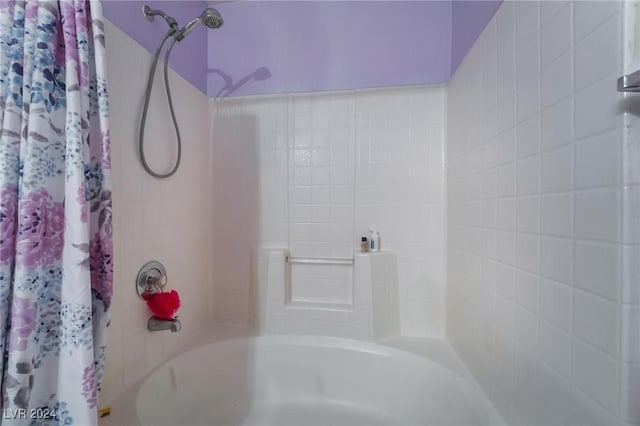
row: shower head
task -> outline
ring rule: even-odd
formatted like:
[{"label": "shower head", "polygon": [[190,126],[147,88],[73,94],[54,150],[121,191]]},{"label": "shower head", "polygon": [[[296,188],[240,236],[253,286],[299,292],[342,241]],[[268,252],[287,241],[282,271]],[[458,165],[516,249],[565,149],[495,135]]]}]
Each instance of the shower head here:
[{"label": "shower head", "polygon": [[223,25],[223,20],[218,10],[210,7],[204,10],[200,17],[202,20],[203,25],[211,29],[217,29]]},{"label": "shower head", "polygon": [[202,24],[206,27],[212,29],[217,29],[223,25],[223,20],[219,12],[215,8],[209,7],[204,10],[200,16],[192,20],[188,23],[174,35],[175,39],[179,41],[183,40],[186,36],[198,26],[198,24]]}]

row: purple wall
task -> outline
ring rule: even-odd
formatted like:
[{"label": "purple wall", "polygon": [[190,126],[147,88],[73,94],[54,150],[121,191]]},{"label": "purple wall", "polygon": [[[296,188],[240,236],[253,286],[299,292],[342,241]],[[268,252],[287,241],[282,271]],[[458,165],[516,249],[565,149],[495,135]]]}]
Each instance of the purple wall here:
[{"label": "purple wall", "polygon": [[[384,1],[365,1],[258,1],[224,2],[217,4],[225,22],[222,28],[215,30],[196,29],[189,37],[174,47],[170,66],[210,97],[338,90],[375,87],[436,84],[446,83],[500,4],[502,0]],[[161,18],[149,24],[142,13],[143,1],[102,0],[104,16],[152,53],[168,27]],[[206,5],[203,1],[180,0],[156,1],[147,1],[151,7],[163,9],[182,25],[202,12]]]},{"label": "purple wall", "polygon": [[[161,9],[175,18],[181,26],[202,13],[207,4],[202,1],[182,1],[178,0],[166,1],[102,0],[103,14],[109,21],[132,37],[145,48],[153,53],[164,35],[169,30],[163,18],[157,16],[153,22],[148,22],[143,13],[143,5],[147,4],[154,9]],[[171,67],[200,90],[206,94],[207,44],[207,35],[205,29],[197,28],[186,38],[174,46],[170,60]]]},{"label": "purple wall", "polygon": [[[451,17],[451,3],[447,1],[304,1],[265,1],[253,2],[224,3],[217,6],[226,21],[222,29],[209,32],[209,60],[208,95],[247,95],[271,93],[320,91],[375,87],[446,83],[450,75]],[[258,71],[258,79],[252,77]]]},{"label": "purple wall", "polygon": [[453,0],[452,9],[452,34],[451,57],[451,75],[454,74],[457,68],[497,10],[501,4],[503,0]]}]

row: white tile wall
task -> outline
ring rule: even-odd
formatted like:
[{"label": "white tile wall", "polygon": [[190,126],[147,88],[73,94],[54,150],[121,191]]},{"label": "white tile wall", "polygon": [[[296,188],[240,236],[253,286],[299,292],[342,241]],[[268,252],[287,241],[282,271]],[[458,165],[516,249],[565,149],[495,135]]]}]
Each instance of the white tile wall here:
[{"label": "white tile wall", "polygon": [[[139,117],[151,55],[131,38],[106,21],[108,67],[113,165],[114,245],[115,258],[113,310],[109,336],[102,400],[107,402],[126,386],[131,384],[176,352],[210,321],[212,280],[210,266],[210,222],[209,129],[207,123],[208,99],[171,70],[170,75],[173,97],[184,140],[182,164],[177,174],[170,179],[156,180],[145,173],[138,159],[137,142]],[[136,294],[134,284],[139,268],[148,260],[159,260],[167,267],[168,287],[179,291],[183,303],[179,313],[183,328],[179,333],[150,333],[145,329],[149,315],[145,304]],[[169,123],[161,81],[159,77],[153,92],[146,133],[146,151],[149,162],[159,170],[168,170],[175,155],[173,133]]]},{"label": "white tile wall", "polygon": [[350,258],[353,249],[355,164],[354,113],[354,97],[347,95],[335,95],[328,97],[293,97],[290,103],[288,160],[289,174],[289,244],[291,255],[299,257]]},{"label": "white tile wall", "polygon": [[[317,258],[351,258],[354,247],[354,202],[355,178],[354,97],[347,94],[330,96],[308,97],[294,97],[290,100],[288,117],[289,127],[288,133],[289,211],[289,249],[291,256]],[[318,266],[298,264],[291,266],[291,300],[312,303],[336,303],[351,304],[353,297],[353,268],[349,266]]]},{"label": "white tile wall", "polygon": [[397,254],[399,287],[401,332],[406,335],[443,336],[445,329],[444,321],[445,225],[444,158],[445,89],[441,87],[358,92],[355,99],[356,183],[355,238],[366,234],[371,226],[380,232],[382,249],[393,249]]},{"label": "white tile wall", "polygon": [[[252,117],[257,131],[251,133],[255,162],[219,177],[218,181],[234,182],[247,166],[257,170],[260,207],[258,246],[266,248],[286,248],[295,256],[328,257],[347,257],[360,246],[360,239],[372,227],[380,231],[382,248],[397,251],[401,325],[403,334],[439,336],[444,334],[444,258],[445,228],[444,160],[445,87],[392,89],[301,95],[226,99],[212,102],[214,134],[214,161],[225,162],[225,156],[215,154],[218,144],[231,145],[235,143],[234,116]],[[317,300],[339,300],[347,295],[350,284],[331,271],[326,274],[339,279],[322,288],[317,280],[302,281],[300,275],[310,273],[296,270],[292,284],[301,298],[312,296]],[[250,290],[232,295],[230,288],[249,286],[247,277],[226,283],[216,279],[216,310],[235,305],[233,300],[250,299]],[[234,268],[250,269],[248,256],[236,263],[217,266],[216,271],[221,272]],[[214,206],[224,202],[214,193]],[[245,313],[238,316],[235,321],[244,321]],[[217,243],[224,244],[224,239],[216,238]]]},{"label": "white tile wall", "polygon": [[[638,294],[638,281],[623,280],[637,273],[637,239],[627,247],[622,246],[639,214],[633,196],[638,180],[628,182],[628,190],[623,190],[621,177],[636,175],[639,162],[623,161],[624,155],[637,152],[636,142],[623,143],[622,97],[615,89],[615,78],[622,73],[623,7],[618,1],[592,2],[517,1],[503,3],[450,82],[448,90],[449,243],[447,334],[510,424],[606,425],[637,421],[637,404],[628,391],[638,384],[637,361],[621,362],[638,342],[635,310],[638,300],[627,306],[622,295]],[[485,83],[483,58],[494,56],[497,49],[498,87]],[[478,304],[478,265],[493,265],[496,281],[488,280]],[[482,134],[474,130],[488,118],[494,119],[484,96],[499,98],[497,122],[482,126],[496,131]],[[497,157],[476,158],[478,150],[493,153],[493,139],[498,141]],[[479,204],[488,220],[477,220]],[[483,244],[474,243],[475,234],[481,236]],[[628,255],[627,265],[623,266],[623,249]]]}]

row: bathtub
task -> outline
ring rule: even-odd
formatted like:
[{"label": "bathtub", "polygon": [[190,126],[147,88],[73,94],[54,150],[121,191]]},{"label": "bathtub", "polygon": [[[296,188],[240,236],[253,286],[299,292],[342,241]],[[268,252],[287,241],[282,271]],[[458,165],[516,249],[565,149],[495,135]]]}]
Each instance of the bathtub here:
[{"label": "bathtub", "polygon": [[444,425],[504,425],[501,419],[444,340],[397,339],[389,342],[390,346],[322,336],[263,336],[237,338],[218,341],[195,348],[170,360],[154,371],[126,395],[113,402],[113,415],[100,422],[104,426],[118,425],[171,426],[183,425],[302,426]]}]

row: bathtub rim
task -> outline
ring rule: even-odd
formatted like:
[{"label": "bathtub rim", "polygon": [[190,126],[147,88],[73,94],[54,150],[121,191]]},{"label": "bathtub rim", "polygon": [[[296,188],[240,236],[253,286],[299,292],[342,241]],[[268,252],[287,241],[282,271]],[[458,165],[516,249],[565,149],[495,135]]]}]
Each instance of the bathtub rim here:
[{"label": "bathtub rim", "polygon": [[[273,334],[261,335],[256,328],[236,325],[214,323],[203,332],[195,334],[193,339],[182,351],[172,355],[113,397],[105,401],[100,407],[112,407],[112,414],[98,421],[100,426],[141,426],[137,410],[138,396],[142,388],[151,376],[180,357],[208,346],[223,343],[230,344],[234,341],[256,340],[260,339],[286,343],[293,338],[299,342],[307,342],[311,345],[338,349],[362,351],[373,355],[384,356],[391,354],[413,363],[425,364],[432,368],[445,370],[457,380],[464,381],[477,396],[479,404],[486,408],[488,416],[492,421],[492,425],[502,426],[506,424],[486,393],[469,370],[447,339],[443,337],[430,338],[401,336],[388,339],[378,342],[362,341],[330,336],[314,335],[277,335]],[[366,347],[370,350],[361,350]]]}]

